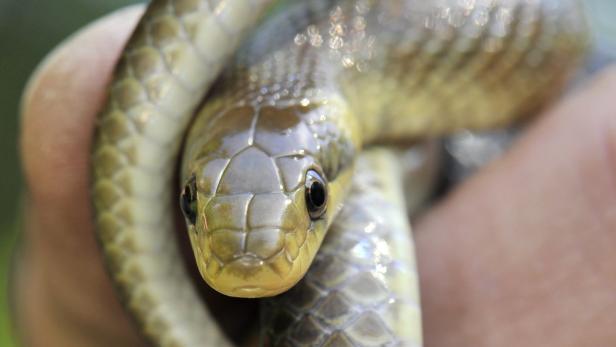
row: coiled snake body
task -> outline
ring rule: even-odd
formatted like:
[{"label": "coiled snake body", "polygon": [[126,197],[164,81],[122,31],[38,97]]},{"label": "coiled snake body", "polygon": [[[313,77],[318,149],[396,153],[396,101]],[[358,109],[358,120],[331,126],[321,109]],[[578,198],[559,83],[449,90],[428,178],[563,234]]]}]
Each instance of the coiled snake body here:
[{"label": "coiled snake body", "polygon": [[[93,195],[98,233],[112,274],[127,303],[148,336],[158,344],[171,346],[226,345],[226,339],[216,328],[198,297],[182,263],[172,236],[174,203],[172,178],[186,128],[206,92],[210,91],[187,134],[181,169],[182,194],[180,199],[197,265],[206,282],[221,293],[242,297],[272,296],[288,290],[303,277],[350,191],[356,158],[364,147],[378,143],[407,143],[465,128],[484,129],[505,124],[531,113],[559,92],[585,47],[585,25],[577,1],[460,1],[456,0],[326,1],[296,2],[272,15],[251,33],[270,1],[190,0],[153,1],[123,53],[110,89],[110,98],[99,118],[93,153]],[[296,337],[279,339],[287,343],[388,345],[387,339],[374,338],[374,323],[340,319],[331,319],[330,338],[303,339],[315,330],[288,330]],[[395,299],[386,311],[387,335],[398,344],[420,343],[419,329],[398,328],[402,316],[419,321],[419,311],[403,309]],[[402,204],[389,186],[381,184],[370,190],[355,178],[354,201],[369,201],[361,192],[394,205]],[[407,233],[401,208],[384,226]],[[338,223],[337,231],[368,213],[357,207],[343,214],[348,222]],[[394,172],[394,166],[373,158],[366,161]],[[373,213],[387,215],[386,203],[375,203]],[[397,179],[396,173],[374,174],[384,182]],[[365,232],[372,245],[379,244],[379,235]],[[318,290],[342,283],[321,281]],[[343,299],[347,312],[356,309]],[[415,285],[407,288],[417,296]]]}]

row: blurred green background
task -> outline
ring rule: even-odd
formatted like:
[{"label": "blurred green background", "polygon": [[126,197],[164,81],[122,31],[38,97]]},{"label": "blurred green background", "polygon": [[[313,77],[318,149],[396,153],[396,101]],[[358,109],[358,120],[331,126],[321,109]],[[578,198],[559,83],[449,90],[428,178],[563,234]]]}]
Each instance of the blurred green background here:
[{"label": "blurred green background", "polygon": [[[46,54],[68,35],[94,19],[122,6],[141,1],[133,0],[57,0],[53,1],[33,0],[0,0],[0,241],[0,347],[8,347],[13,346],[8,314],[7,280],[11,255],[18,238],[17,218],[20,210],[19,199],[22,188],[22,181],[18,156],[18,145],[19,101],[24,86],[31,72]],[[585,2],[590,15],[590,22],[595,34],[597,46],[589,63],[592,70],[616,58],[616,0],[589,0]]]}]

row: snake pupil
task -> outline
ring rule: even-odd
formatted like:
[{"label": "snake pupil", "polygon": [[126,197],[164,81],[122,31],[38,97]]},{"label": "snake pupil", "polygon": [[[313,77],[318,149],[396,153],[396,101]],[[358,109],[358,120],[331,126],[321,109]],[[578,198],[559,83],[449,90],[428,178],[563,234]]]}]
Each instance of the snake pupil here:
[{"label": "snake pupil", "polygon": [[310,195],[312,204],[316,207],[319,208],[324,205],[325,201],[325,196],[324,187],[318,182],[313,182],[313,183],[310,188]]},{"label": "snake pupil", "polygon": [[306,191],[306,203],[310,217],[314,220],[320,218],[325,212],[327,201],[327,193],[325,180],[322,177],[316,170],[309,170],[306,175],[306,181],[305,185]]},{"label": "snake pupil", "polygon": [[194,176],[192,176],[183,189],[180,198],[180,206],[183,213],[186,219],[193,225],[196,223],[196,204],[197,200],[196,193],[196,180]]}]

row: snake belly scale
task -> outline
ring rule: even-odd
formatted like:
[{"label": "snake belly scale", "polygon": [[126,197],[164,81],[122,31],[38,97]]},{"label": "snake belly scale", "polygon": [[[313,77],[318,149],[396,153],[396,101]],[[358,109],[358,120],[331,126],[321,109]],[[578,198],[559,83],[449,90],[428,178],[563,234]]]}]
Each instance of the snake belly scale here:
[{"label": "snake belly scale", "polygon": [[[346,200],[353,176],[355,158],[365,147],[375,143],[408,142],[465,128],[482,129],[506,124],[537,109],[560,90],[585,48],[585,24],[576,0],[558,1],[320,1],[298,2],[270,18],[248,35],[269,5],[269,1],[229,1],[166,0],[152,2],[123,53],[111,85],[109,100],[99,118],[93,152],[93,197],[97,229],[111,273],[127,304],[149,337],[161,345],[177,346],[222,345],[228,344],[201,303],[183,266],[172,238],[174,205],[172,178],[184,134],[188,132],[181,166],[182,205],[197,265],[206,282],[221,293],[243,297],[271,296],[287,290],[302,278],[316,254],[326,232]],[[209,94],[188,131],[189,122],[208,90]]]}]

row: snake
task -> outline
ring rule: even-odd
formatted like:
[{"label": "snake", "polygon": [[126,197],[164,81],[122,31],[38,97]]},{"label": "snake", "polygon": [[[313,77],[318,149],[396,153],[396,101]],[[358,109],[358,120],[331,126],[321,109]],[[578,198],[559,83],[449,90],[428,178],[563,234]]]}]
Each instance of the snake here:
[{"label": "snake", "polygon": [[[342,230],[372,213],[386,216],[403,202],[391,197],[391,187],[370,188],[353,177],[371,177],[356,171],[375,171],[375,181],[399,180],[388,161],[368,160],[373,165],[357,165],[363,151],[375,145],[408,145],[463,129],[489,129],[521,120],[535,113],[561,92],[587,48],[587,28],[581,5],[577,0],[390,0],[338,0],[290,1],[281,5],[264,0],[155,0],[150,3],[117,63],[106,103],[98,117],[92,152],[92,198],[95,226],[111,276],[126,306],[150,340],[160,346],[225,346],[231,344],[200,299],[175,241],[174,213],[182,211],[196,266],[206,284],[222,294],[244,298],[272,297],[288,291],[305,276],[331,226],[347,214]],[[332,333],[324,345],[385,345],[373,338],[376,324],[347,324],[348,334]],[[393,328],[383,329],[396,341],[408,341],[395,335],[416,335],[414,345],[419,345],[418,332],[411,333],[403,326],[404,300],[393,300],[387,320]],[[308,324],[304,330],[292,329],[296,337],[318,335],[324,324]],[[306,344],[295,338],[271,338],[289,344]],[[358,310],[361,303],[347,301],[346,312]],[[362,207],[373,199],[390,203],[375,203],[374,212]],[[392,217],[391,228],[409,232]],[[368,291],[367,300],[380,301],[376,292]],[[343,281],[345,271],[338,268],[336,277]],[[292,318],[298,310],[284,311]],[[378,237],[365,232],[363,238]]]}]

